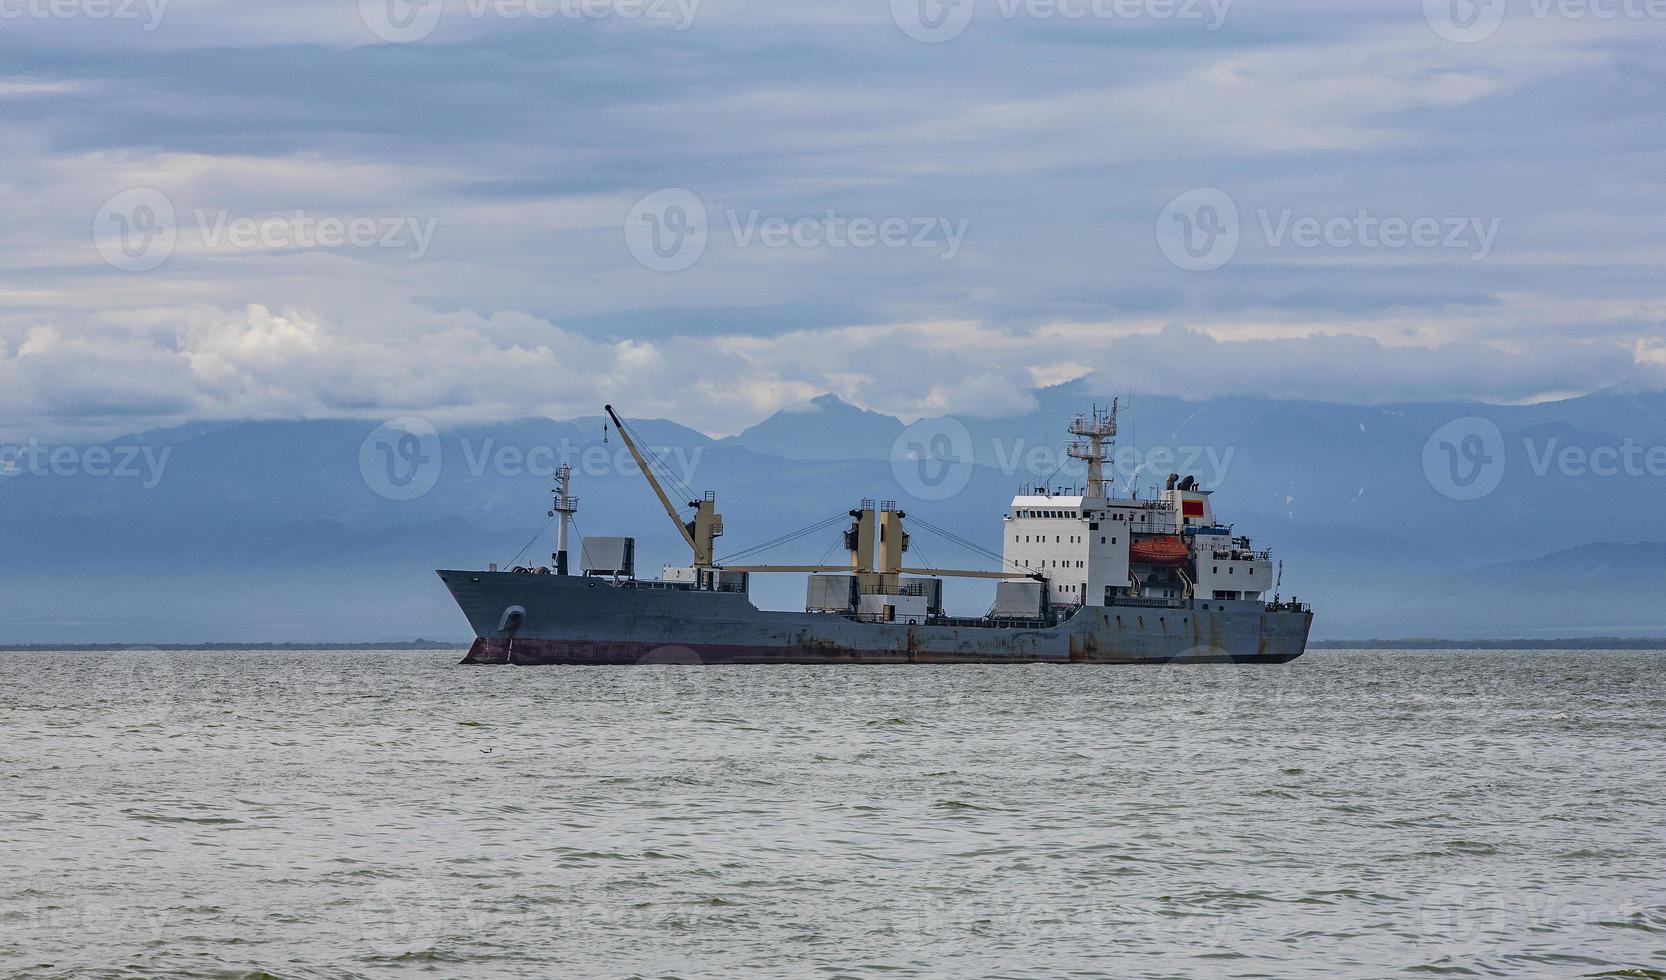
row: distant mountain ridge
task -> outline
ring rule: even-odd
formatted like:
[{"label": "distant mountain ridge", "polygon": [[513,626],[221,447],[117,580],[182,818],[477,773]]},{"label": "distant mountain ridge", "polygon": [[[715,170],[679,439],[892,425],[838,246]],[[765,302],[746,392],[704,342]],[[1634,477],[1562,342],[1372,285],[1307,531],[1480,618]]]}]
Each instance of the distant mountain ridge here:
[{"label": "distant mountain ridge", "polygon": [[[168,448],[165,473],[157,485],[85,473],[0,478],[7,562],[0,563],[0,643],[378,641],[422,636],[466,640],[464,628],[432,569],[547,560],[550,471],[561,458],[574,465],[581,534],[635,534],[643,575],[686,558],[682,544],[618,439],[594,416],[564,421],[531,418],[440,432],[431,488],[409,500],[388,497],[377,469],[391,460],[365,455],[376,424],[352,419],[188,425],[114,442]],[[1117,485],[1150,493],[1168,471],[1189,470],[1215,491],[1219,514],[1285,561],[1284,588],[1319,607],[1316,635],[1336,639],[1405,636],[1635,635],[1666,632],[1658,607],[1666,585],[1666,530],[1657,525],[1666,475],[1595,475],[1587,458],[1605,446],[1666,446],[1666,394],[1606,392],[1544,405],[1503,407],[1455,403],[1364,407],[1238,397],[1199,402],[1137,397],[1124,406]],[[732,438],[714,439],[668,420],[632,420],[631,427],[692,492],[716,490],[728,529],[720,557],[842,513],[862,497],[897,499],[911,512],[987,548],[999,550],[1002,512],[1018,486],[1081,479],[1055,466],[1070,415],[1105,397],[1078,383],[1035,391],[1035,410],[1009,419],[962,418],[976,459],[959,493],[922,500],[891,458],[904,424],[828,396],[776,415]],[[1425,447],[1442,425],[1472,416],[1494,421],[1506,442],[1496,489],[1473,501],[1444,495],[1425,467]],[[753,594],[765,607],[790,608],[802,602],[802,578],[759,575]],[[921,530],[914,538],[922,562],[962,566],[985,559]],[[818,563],[837,543],[827,534],[758,557],[761,562]],[[976,583],[953,583],[948,601],[956,612],[982,613],[990,590]],[[1588,455],[1582,469],[1543,462],[1571,446]]]},{"label": "distant mountain ridge", "polygon": [[887,458],[892,445],[905,428],[901,421],[890,416],[852,406],[834,395],[826,394],[813,399],[805,405],[780,411],[732,438],[732,442],[758,453],[796,460],[873,459]]}]

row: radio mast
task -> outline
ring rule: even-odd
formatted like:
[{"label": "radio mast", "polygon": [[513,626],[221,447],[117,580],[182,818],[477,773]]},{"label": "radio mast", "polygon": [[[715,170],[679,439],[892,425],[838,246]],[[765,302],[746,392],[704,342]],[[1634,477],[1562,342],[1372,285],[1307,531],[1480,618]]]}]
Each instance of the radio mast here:
[{"label": "radio mast", "polygon": [[578,509],[578,498],[570,496],[571,471],[569,465],[563,464],[556,472],[554,479],[553,506],[549,516],[558,516],[557,549],[553,556],[556,565],[555,574],[564,576],[568,574],[568,527],[572,517]]},{"label": "radio mast", "polygon": [[1110,461],[1109,452],[1117,434],[1117,421],[1118,401],[1114,399],[1108,412],[1095,405],[1090,414],[1074,416],[1069,430],[1076,438],[1067,449],[1068,457],[1087,462],[1087,478],[1086,497],[1101,498],[1108,496],[1104,475],[1104,464]]}]

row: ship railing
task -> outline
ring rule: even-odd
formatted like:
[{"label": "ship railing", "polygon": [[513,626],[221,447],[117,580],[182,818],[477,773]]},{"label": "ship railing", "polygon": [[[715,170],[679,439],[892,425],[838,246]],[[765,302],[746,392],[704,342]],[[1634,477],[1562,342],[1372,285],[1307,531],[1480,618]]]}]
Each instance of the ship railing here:
[{"label": "ship railing", "polygon": [[1275,601],[1266,603],[1266,612],[1281,612],[1312,613],[1312,608],[1310,604],[1291,601]]},{"label": "ship railing", "polygon": [[876,586],[865,586],[859,591],[863,595],[885,595],[919,597],[923,597],[927,594],[924,583],[909,583],[892,587]]},{"label": "ship railing", "polygon": [[930,625],[954,627],[1018,629],[1044,629],[1051,625],[1046,619],[1038,618],[992,617],[979,618],[957,617],[939,617],[929,620]]},{"label": "ship railing", "polygon": [[1174,536],[1180,534],[1182,529],[1179,525],[1160,523],[1151,523],[1129,522],[1125,525],[1130,534],[1137,535],[1166,536]]},{"label": "ship railing", "polygon": [[932,616],[924,617],[923,623],[909,624],[908,617],[900,615],[891,620],[878,613],[845,613],[846,618],[856,622],[898,625],[920,625],[954,627],[1016,629],[1046,629],[1050,624],[1046,619],[1010,618],[977,618]]},{"label": "ship railing", "polygon": [[626,580],[616,583],[621,587],[642,590],[681,591],[697,591],[697,585],[692,582],[670,582],[658,580]]},{"label": "ship railing", "polygon": [[692,582],[669,582],[661,580],[625,580],[617,583],[619,587],[649,590],[674,591],[703,591],[744,594],[748,591],[745,586],[737,584],[713,584],[703,588]]},{"label": "ship railing", "polygon": [[1106,604],[1110,606],[1141,608],[1172,609],[1184,609],[1189,607],[1189,600],[1179,599],[1139,597],[1127,596],[1115,596],[1109,598]]}]

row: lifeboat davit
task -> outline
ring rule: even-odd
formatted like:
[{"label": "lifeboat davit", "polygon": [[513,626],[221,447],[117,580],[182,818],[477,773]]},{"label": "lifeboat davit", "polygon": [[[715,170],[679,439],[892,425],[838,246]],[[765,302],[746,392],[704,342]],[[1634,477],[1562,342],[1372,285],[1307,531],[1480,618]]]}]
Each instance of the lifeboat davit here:
[{"label": "lifeboat davit", "polygon": [[1132,539],[1129,548],[1129,562],[1170,566],[1183,566],[1189,561],[1189,552],[1183,539],[1178,536],[1163,535]]}]

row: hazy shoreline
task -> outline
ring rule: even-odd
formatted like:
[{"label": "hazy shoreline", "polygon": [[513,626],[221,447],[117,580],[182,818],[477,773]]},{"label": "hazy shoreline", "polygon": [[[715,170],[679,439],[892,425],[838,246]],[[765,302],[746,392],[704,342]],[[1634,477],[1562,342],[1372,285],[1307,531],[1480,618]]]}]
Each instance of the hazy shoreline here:
[{"label": "hazy shoreline", "polygon": [[384,651],[388,650],[433,651],[449,650],[466,651],[470,641],[432,641],[419,639],[412,641],[372,642],[355,643],[303,642],[275,643],[198,643],[192,644],[160,643],[38,644],[0,644],[0,652],[113,652],[133,650],[151,650],[168,652],[217,651]]},{"label": "hazy shoreline", "polygon": [[[1619,637],[1582,637],[1557,639],[1455,639],[1425,638],[1313,641],[1307,646],[1310,651],[1339,650],[1666,650],[1666,637],[1623,638]],[[55,652],[112,652],[136,650],[151,650],[169,652],[247,651],[370,651],[399,650],[422,651],[467,650],[469,641],[434,641],[418,639],[414,641],[342,643],[202,643],[0,644],[0,653]]]}]

